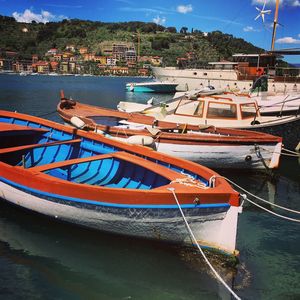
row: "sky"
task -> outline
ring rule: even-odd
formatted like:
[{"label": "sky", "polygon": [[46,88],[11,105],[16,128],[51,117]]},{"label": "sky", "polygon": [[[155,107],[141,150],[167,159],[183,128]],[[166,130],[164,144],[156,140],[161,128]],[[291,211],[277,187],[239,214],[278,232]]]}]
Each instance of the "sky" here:
[{"label": "sky", "polygon": [[[183,27],[187,27],[189,31],[197,29],[206,32],[218,30],[246,40],[259,47],[270,50],[273,23],[276,0],[266,0],[265,10],[271,10],[270,14],[266,14],[264,23],[261,17],[255,20],[259,12],[257,8],[262,9],[265,0],[232,0],[228,1],[220,0],[144,0],[137,1],[133,0],[0,0],[0,15],[12,16],[19,22],[30,22],[34,20],[38,22],[61,21],[59,20],[76,18],[86,20],[109,22],[124,22],[133,21],[154,22],[167,27],[176,27],[178,31]],[[277,32],[276,36],[275,49],[300,48],[300,0],[280,0]],[[300,56],[285,57],[288,61],[300,63]]]}]

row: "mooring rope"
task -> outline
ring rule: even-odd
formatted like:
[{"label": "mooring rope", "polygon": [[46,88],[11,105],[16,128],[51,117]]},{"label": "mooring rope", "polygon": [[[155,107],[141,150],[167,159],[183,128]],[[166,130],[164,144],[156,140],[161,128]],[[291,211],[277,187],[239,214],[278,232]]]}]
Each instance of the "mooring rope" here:
[{"label": "mooring rope", "polygon": [[184,184],[182,185],[197,187],[203,189],[209,189],[210,187],[205,184],[200,182],[201,181],[196,181],[193,177],[188,174],[182,173],[187,176],[183,178],[177,178],[170,182],[173,183]]},{"label": "mooring rope", "polygon": [[296,154],[282,153],[278,153],[274,152],[277,154],[280,154],[284,156],[293,157],[298,157],[299,159],[300,155],[300,154]]},{"label": "mooring rope", "polygon": [[282,148],[282,151],[285,151],[292,154],[283,153],[283,155],[291,156],[300,157],[300,153],[295,151],[290,150],[285,148]]},{"label": "mooring rope", "polygon": [[298,219],[296,219],[284,216],[274,212],[256,203],[248,198],[247,195],[243,194],[240,195],[243,197],[244,201],[245,200],[260,208],[265,211],[266,211],[271,214],[281,218],[284,219],[291,221],[300,223],[300,220]]},{"label": "mooring rope", "polygon": [[[265,203],[275,207],[279,208],[283,210],[297,214],[300,214],[300,212],[289,208],[284,207],[274,203],[272,203],[260,197],[259,197],[248,191],[231,180],[230,179],[223,176],[214,176],[217,178],[222,178],[226,180],[230,183],[246,193],[259,200]],[[276,213],[263,207],[249,199],[246,195],[242,195],[243,199],[246,200],[262,209],[272,214],[282,218],[285,219],[296,222],[300,222],[300,220],[284,216]]]},{"label": "mooring rope", "polygon": [[[294,151],[284,148],[281,149],[281,152],[275,152],[274,150],[274,152],[270,150],[263,147],[261,147],[259,148],[267,152],[277,154],[284,156],[296,157],[300,157],[300,153],[295,151]],[[287,153],[283,153],[283,151],[289,152]]]},{"label": "mooring rope", "polygon": [[182,217],[184,221],[189,233],[204,259],[214,274],[217,278],[223,285],[233,296],[234,298],[239,300],[241,299],[227,284],[218,273],[209,261],[202,249],[198,243],[189,225],[183,212],[175,192],[175,189],[173,188],[167,188],[168,190],[172,192],[173,195],[178,207]]}]

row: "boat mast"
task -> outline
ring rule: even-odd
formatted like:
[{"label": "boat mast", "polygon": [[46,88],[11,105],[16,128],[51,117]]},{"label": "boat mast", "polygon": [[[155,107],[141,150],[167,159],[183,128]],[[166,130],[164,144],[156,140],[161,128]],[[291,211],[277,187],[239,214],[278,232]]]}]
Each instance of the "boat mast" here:
[{"label": "boat mast", "polygon": [[272,37],[271,50],[272,51],[274,50],[275,38],[276,34],[276,30],[278,22],[278,12],[279,4],[279,0],[276,0],[276,7],[274,16],[273,29]]},{"label": "boat mast", "polygon": [[139,63],[140,55],[140,32],[141,31],[137,30],[137,35],[138,43],[137,56],[137,60]]}]

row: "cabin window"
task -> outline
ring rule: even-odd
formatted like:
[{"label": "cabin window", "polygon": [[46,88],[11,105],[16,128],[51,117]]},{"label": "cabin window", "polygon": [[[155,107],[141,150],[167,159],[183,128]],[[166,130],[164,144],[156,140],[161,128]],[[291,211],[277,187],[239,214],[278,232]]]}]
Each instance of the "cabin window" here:
[{"label": "cabin window", "polygon": [[190,115],[194,115],[196,112],[197,111],[199,102],[198,101],[186,99],[187,100],[181,100],[175,112],[175,114]]},{"label": "cabin window", "polygon": [[248,104],[242,104],[241,107],[241,115],[243,119],[250,118],[251,118],[255,117],[257,113],[255,104],[254,103],[250,103]]},{"label": "cabin window", "polygon": [[198,107],[197,108],[194,114],[195,116],[199,116],[202,117],[203,115],[204,105],[204,101],[199,101]]},{"label": "cabin window", "polygon": [[207,73],[203,73],[204,76],[207,76]]},{"label": "cabin window", "polygon": [[210,102],[208,108],[207,114],[207,118],[229,118],[227,119],[237,118],[237,111],[236,104],[228,104],[224,103]]}]

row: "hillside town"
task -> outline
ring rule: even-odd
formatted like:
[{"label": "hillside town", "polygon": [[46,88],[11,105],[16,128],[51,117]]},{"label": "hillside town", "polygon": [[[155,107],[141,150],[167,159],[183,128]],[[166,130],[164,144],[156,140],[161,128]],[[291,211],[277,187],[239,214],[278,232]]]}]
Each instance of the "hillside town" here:
[{"label": "hillside town", "polygon": [[2,51],[0,58],[0,72],[9,72],[20,73],[21,75],[36,74],[48,74],[52,75],[61,74],[102,75],[142,76],[147,76],[151,75],[151,66],[160,66],[162,63],[162,57],[158,56],[140,56],[133,43],[123,42],[102,42],[100,45],[100,51],[96,53],[92,51],[87,47],[77,47],[73,45],[67,45],[63,51],[56,48],[51,48],[41,58],[37,55],[33,55],[31,60],[18,59],[19,53],[12,51]]}]

